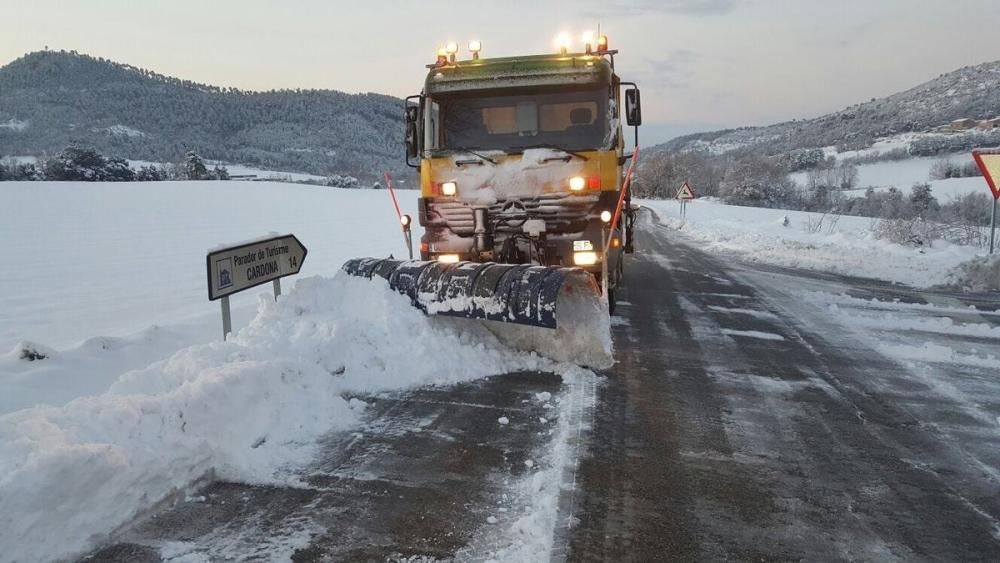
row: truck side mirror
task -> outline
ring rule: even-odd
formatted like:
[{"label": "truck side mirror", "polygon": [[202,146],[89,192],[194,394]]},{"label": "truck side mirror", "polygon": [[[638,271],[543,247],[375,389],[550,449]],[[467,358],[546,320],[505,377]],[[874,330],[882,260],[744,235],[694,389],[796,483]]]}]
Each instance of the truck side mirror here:
[{"label": "truck side mirror", "polygon": [[641,115],[640,92],[636,87],[625,91],[625,108],[627,125],[632,126],[640,126],[642,121]]},{"label": "truck side mirror", "polygon": [[405,137],[406,153],[407,159],[416,158],[419,154],[418,131],[419,108],[416,106],[407,106],[405,112]]}]

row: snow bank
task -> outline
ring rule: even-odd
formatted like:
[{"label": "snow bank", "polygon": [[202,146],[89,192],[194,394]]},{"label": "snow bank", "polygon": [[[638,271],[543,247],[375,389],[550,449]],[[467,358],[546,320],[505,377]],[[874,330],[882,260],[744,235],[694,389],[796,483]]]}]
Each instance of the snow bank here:
[{"label": "snow bank", "polygon": [[975,291],[1000,290],[1000,255],[994,255],[975,259],[961,265],[953,274],[952,284]]},{"label": "snow bank", "polygon": [[555,369],[539,356],[511,353],[480,325],[447,318],[427,317],[410,306],[407,299],[370,280],[341,275],[334,278],[305,278],[277,304],[261,298],[257,318],[228,341],[185,348],[166,360],[122,376],[102,395],[80,398],[60,407],[38,407],[0,416],[0,554],[1,561],[48,560],[75,556],[94,545],[108,531],[207,474],[245,482],[296,485],[295,469],[313,457],[315,437],[357,421],[348,394],[460,381],[516,370]]},{"label": "snow bank", "polygon": [[[931,247],[916,249],[872,238],[873,220],[865,217],[831,216],[815,213],[725,205],[715,201],[697,200],[689,204],[685,220],[679,218],[679,204],[674,201],[649,200],[640,202],[655,211],[663,224],[682,233],[699,247],[708,251],[729,254],[749,261],[885,280],[921,287],[943,284],[952,279],[952,271],[961,264],[976,257],[979,250],[935,240]],[[786,217],[789,225],[783,225]]]}]

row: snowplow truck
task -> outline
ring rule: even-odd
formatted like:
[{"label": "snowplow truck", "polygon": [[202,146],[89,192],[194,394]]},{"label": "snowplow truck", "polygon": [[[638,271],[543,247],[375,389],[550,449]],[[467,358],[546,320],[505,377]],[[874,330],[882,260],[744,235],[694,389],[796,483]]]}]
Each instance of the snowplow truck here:
[{"label": "snowplow truck", "polygon": [[614,70],[617,51],[609,49],[606,35],[584,41],[579,52],[570,52],[568,44],[551,54],[484,59],[478,42],[470,43],[470,58],[458,61],[454,43],[440,51],[428,70],[422,93],[406,98],[406,163],[419,171],[421,193],[418,215],[422,231],[419,262],[359,260],[344,266],[351,274],[386,277],[394,288],[409,295],[427,312],[549,328],[560,325],[560,301],[567,292],[583,303],[600,301],[600,291],[606,291],[605,317],[614,308],[615,294],[624,274],[623,255],[633,251],[633,213],[630,195],[624,185],[633,154],[627,151],[622,116],[634,132],[636,147],[641,116],[639,91],[635,83],[623,82]]}]

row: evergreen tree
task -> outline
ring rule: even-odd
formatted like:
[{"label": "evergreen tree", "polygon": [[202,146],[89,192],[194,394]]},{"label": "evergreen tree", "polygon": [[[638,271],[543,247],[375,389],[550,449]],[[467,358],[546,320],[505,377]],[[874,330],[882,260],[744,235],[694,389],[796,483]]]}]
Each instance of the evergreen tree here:
[{"label": "evergreen tree", "polygon": [[933,194],[930,184],[924,183],[913,184],[910,199],[910,203],[916,215],[924,218],[937,213],[940,209],[940,205]]},{"label": "evergreen tree", "polygon": [[136,176],[126,160],[117,157],[108,159],[105,166],[104,181],[135,181]]},{"label": "evergreen tree", "polygon": [[231,180],[228,170],[225,166],[216,165],[213,170],[212,175],[214,179],[219,180]]},{"label": "evergreen tree", "polygon": [[187,179],[192,180],[201,180],[206,179],[210,176],[202,158],[198,154],[193,151],[190,151],[186,154],[184,166]]}]

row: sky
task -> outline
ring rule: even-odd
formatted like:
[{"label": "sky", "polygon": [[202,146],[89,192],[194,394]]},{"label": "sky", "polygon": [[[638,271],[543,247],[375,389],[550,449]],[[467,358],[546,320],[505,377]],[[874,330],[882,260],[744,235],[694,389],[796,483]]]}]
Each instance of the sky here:
[{"label": "sky", "polygon": [[543,0],[472,1],[208,0],[0,0],[0,13],[5,21],[0,34],[0,65],[37,49],[73,50],[204,83],[258,90],[277,88],[327,88],[353,92],[377,92],[400,96],[418,93],[424,74],[438,47],[451,39],[464,46],[471,38],[483,41],[484,56],[531,54],[554,50],[553,39],[562,31],[579,38],[583,31],[601,29],[621,52],[616,61],[619,74],[642,87],[645,144],[694,131],[770,123],[825,114],[868,99],[889,95],[961,67],[1000,59],[1000,42],[990,30],[1000,22],[1000,0],[585,0],[550,2]]}]

